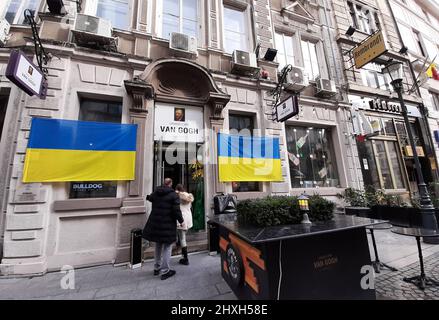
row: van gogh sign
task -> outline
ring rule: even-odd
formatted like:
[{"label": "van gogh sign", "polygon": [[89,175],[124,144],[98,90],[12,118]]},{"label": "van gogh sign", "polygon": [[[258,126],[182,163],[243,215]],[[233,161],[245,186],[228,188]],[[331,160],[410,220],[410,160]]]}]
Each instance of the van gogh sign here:
[{"label": "van gogh sign", "polygon": [[203,109],[198,107],[174,105],[156,104],[154,119],[154,138],[156,141],[175,142],[189,142],[200,143],[204,142],[203,117]]},{"label": "van gogh sign", "polygon": [[362,67],[370,62],[376,58],[387,52],[386,44],[381,30],[372,35],[362,43],[357,46],[353,51],[354,58],[355,62],[355,67],[360,70]]},{"label": "van gogh sign", "polygon": [[12,50],[6,71],[6,77],[29,95],[31,96],[35,95],[41,98],[41,99],[45,99],[47,91],[47,83],[41,70],[32,63],[31,60],[26,57],[24,53],[18,50]]}]

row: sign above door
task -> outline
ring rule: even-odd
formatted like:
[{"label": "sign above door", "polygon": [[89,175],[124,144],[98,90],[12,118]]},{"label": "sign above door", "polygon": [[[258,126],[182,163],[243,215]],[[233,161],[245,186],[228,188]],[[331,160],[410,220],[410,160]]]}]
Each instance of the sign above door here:
[{"label": "sign above door", "polygon": [[203,109],[199,107],[177,105],[161,104],[156,104],[154,119],[154,141],[175,142],[185,142],[200,143],[204,142],[204,132]]}]

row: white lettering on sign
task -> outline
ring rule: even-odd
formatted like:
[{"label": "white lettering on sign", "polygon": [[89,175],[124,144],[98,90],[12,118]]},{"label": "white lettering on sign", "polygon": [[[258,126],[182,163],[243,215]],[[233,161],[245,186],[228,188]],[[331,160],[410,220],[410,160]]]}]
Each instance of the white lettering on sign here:
[{"label": "white lettering on sign", "polygon": [[159,141],[161,140],[167,142],[193,142],[200,143],[204,142],[204,129],[203,109],[199,107],[174,105],[156,104],[154,119],[154,140]]}]

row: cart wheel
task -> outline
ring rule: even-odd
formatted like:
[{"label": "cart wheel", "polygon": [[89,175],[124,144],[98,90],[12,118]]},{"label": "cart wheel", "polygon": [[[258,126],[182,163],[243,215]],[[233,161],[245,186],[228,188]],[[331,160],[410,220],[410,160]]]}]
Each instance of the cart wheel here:
[{"label": "cart wheel", "polygon": [[229,277],[234,287],[236,288],[241,286],[243,282],[244,278],[244,268],[242,259],[238,249],[230,243],[226,250],[226,259]]}]

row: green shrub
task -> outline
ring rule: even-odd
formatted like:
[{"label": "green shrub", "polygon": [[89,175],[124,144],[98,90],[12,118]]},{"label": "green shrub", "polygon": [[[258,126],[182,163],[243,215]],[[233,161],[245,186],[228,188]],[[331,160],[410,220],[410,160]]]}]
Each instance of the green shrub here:
[{"label": "green shrub", "polygon": [[[263,227],[301,223],[302,218],[302,214],[299,209],[297,197],[287,196],[270,196],[265,198],[240,201],[237,207],[239,221],[244,224],[249,224]],[[323,221],[332,219],[332,212],[335,206],[335,204],[317,195],[315,195],[310,198],[309,204],[310,208],[309,218],[313,221]]]},{"label": "green shrub", "polygon": [[381,189],[377,190],[372,186],[367,186],[365,190],[359,190],[351,188],[346,189],[343,194],[338,194],[337,196],[347,202],[350,206],[355,207],[369,207],[369,208],[380,205],[380,206],[403,207],[408,207],[408,205],[400,195],[395,195],[387,194]]}]

